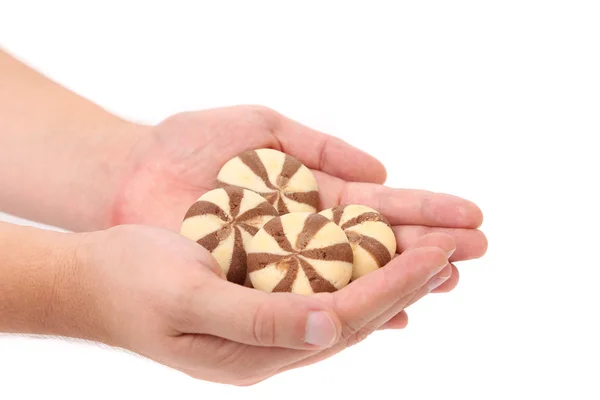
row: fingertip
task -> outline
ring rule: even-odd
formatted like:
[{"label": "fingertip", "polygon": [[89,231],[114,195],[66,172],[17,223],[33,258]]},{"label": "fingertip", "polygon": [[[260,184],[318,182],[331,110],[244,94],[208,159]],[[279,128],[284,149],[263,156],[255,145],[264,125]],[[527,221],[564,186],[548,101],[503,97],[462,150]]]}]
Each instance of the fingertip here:
[{"label": "fingertip", "polygon": [[387,169],[383,163],[379,160],[373,156],[363,151],[363,154],[370,159],[370,165],[372,170],[369,174],[373,179],[369,182],[379,184],[383,184],[387,181],[388,175]]},{"label": "fingertip", "polygon": [[408,324],[408,316],[405,311],[401,311],[401,312],[397,314],[380,327],[378,330],[396,330],[405,329]]},{"label": "fingertip", "polygon": [[463,214],[465,219],[465,223],[472,228],[479,228],[483,225],[484,217],[481,208],[474,203],[467,200],[462,200],[465,202],[464,207]]},{"label": "fingertip", "polygon": [[475,203],[453,195],[440,193],[431,196],[423,200],[421,211],[424,219],[429,226],[442,226],[462,228],[479,228],[483,222],[483,215],[481,210]]},{"label": "fingertip", "polygon": [[323,171],[348,181],[382,184],[387,180],[387,171],[382,162],[370,154],[350,144],[339,138],[328,135],[329,141],[329,145],[325,148],[321,165]]},{"label": "fingertip", "polygon": [[489,242],[486,236],[482,231],[478,230],[477,231],[480,235],[482,242],[481,246],[477,255],[478,258],[483,257],[487,252],[489,244]]},{"label": "fingertip", "polygon": [[430,292],[434,293],[446,293],[451,291],[455,289],[458,284],[460,278],[458,269],[452,264],[450,264],[451,268],[451,274],[449,278],[442,284],[435,289]]},{"label": "fingertip", "polygon": [[269,302],[274,323],[274,331],[280,332],[273,345],[293,348],[313,350],[327,348],[340,340],[342,333],[343,325],[340,318],[333,308],[317,296],[309,296],[291,293],[267,293],[267,301]]},{"label": "fingertip", "polygon": [[304,338],[304,343],[321,348],[325,348],[329,347],[339,339],[341,329],[339,329],[331,315],[327,311],[321,310],[314,310],[307,313]]}]

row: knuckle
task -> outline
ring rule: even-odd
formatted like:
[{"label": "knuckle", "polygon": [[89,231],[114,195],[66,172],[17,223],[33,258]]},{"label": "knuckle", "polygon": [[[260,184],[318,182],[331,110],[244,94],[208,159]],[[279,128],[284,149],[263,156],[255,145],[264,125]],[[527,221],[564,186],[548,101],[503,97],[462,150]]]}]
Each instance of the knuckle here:
[{"label": "knuckle", "polygon": [[277,113],[274,110],[266,106],[253,104],[254,105],[249,105],[245,106],[245,109],[250,112],[255,113],[255,114],[267,117],[273,116]]},{"label": "knuckle", "polygon": [[371,328],[369,327],[365,327],[360,329],[354,334],[349,337],[346,342],[347,347],[351,347],[356,345],[363,341],[375,331]]},{"label": "knuckle", "polygon": [[276,331],[275,316],[271,307],[269,307],[268,303],[262,303],[259,307],[254,315],[253,322],[253,332],[256,343],[263,346],[272,346],[275,344],[276,334],[275,329]]},{"label": "knuckle", "polygon": [[352,340],[358,333],[362,332],[365,328],[364,328],[368,322],[364,319],[360,318],[361,319],[356,319],[352,322],[344,322],[340,340],[343,342],[347,343]]},{"label": "knuckle", "polygon": [[[342,320],[342,329],[339,341],[342,343],[346,343],[350,340],[359,332],[364,329],[369,323],[371,321],[369,317],[365,315],[355,315],[350,318]],[[354,300],[361,303],[368,301],[368,294],[360,292],[355,295]],[[334,307],[339,308],[336,302],[340,301],[338,297],[334,297]],[[355,296],[365,296],[364,302],[362,298],[358,298]]]},{"label": "knuckle", "polygon": [[279,126],[281,116],[278,112],[268,107],[261,105],[249,105],[244,107],[245,111],[247,112],[251,119],[257,121],[257,123],[263,126],[268,130],[276,130]]},{"label": "knuckle", "polygon": [[161,301],[171,312],[170,316],[173,326],[182,330],[186,330],[198,325],[202,321],[197,310],[197,304],[201,302],[200,296],[205,292],[208,281],[205,275],[192,269],[188,269],[175,278],[170,283],[172,287],[178,289],[165,292],[166,298]]}]

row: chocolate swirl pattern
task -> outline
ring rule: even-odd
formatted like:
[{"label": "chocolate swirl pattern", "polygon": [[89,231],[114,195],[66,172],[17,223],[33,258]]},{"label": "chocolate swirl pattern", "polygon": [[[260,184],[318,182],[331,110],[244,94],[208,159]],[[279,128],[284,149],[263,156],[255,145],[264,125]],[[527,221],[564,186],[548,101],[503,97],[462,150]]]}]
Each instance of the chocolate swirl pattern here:
[{"label": "chocolate swirl pattern", "polygon": [[395,254],[397,245],[394,233],[385,217],[373,209],[362,205],[341,205],[323,211],[319,213],[335,223],[343,229],[349,240],[353,250],[354,264],[352,281],[387,264]]},{"label": "chocolate swirl pattern", "polygon": [[316,212],[318,205],[318,188],[316,180],[310,170],[295,158],[279,151],[271,149],[259,149],[245,152],[227,162],[221,169],[217,178],[217,183],[219,187],[236,186],[251,190],[261,195],[276,208],[280,215],[286,214],[290,212]]},{"label": "chocolate swirl pattern", "polygon": [[291,213],[272,219],[253,237],[248,249],[248,273],[254,288],[267,292],[291,292],[305,295],[322,292],[333,292],[346,286],[351,279],[353,258],[352,249],[344,232],[330,220],[318,214],[303,212],[305,213]]},{"label": "chocolate swirl pattern", "polygon": [[202,196],[189,208],[182,222],[180,233],[196,242],[211,252],[226,275],[229,281],[240,284],[244,283],[247,273],[246,249],[251,239],[265,223],[278,215],[274,207],[259,195],[251,191],[235,187],[213,189]]}]

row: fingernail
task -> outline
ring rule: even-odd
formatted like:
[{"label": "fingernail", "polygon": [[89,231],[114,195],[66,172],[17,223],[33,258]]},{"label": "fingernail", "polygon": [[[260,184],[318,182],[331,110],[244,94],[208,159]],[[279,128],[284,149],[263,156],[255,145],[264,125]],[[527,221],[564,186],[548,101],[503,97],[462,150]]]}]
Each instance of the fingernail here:
[{"label": "fingernail", "polygon": [[309,344],[321,347],[326,347],[332,345],[337,336],[337,330],[333,321],[327,313],[322,311],[316,311],[314,312],[309,312],[307,322],[304,341]]},{"label": "fingernail", "polygon": [[450,258],[454,252],[455,252],[456,248],[452,249],[451,251],[447,252],[447,257]]},{"label": "fingernail", "polygon": [[441,285],[450,278],[449,274],[448,276],[436,276],[431,279],[428,284],[428,290],[431,291],[435,289]]}]

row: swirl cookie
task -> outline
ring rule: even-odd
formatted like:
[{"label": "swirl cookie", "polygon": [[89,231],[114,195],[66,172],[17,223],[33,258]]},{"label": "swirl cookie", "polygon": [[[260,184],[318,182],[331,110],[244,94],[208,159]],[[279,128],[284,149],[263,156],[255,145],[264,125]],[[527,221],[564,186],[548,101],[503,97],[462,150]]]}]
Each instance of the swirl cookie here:
[{"label": "swirl cookie", "polygon": [[240,284],[244,283],[247,274],[246,249],[251,239],[265,223],[278,215],[274,207],[259,195],[249,190],[235,187],[228,187],[213,190],[206,193],[197,200],[188,210],[183,220],[180,231],[182,235],[195,241],[212,253],[229,281]]},{"label": "swirl cookie", "polygon": [[374,209],[361,205],[342,205],[319,212],[343,229],[353,249],[354,266],[352,280],[356,279],[383,266],[389,262],[396,252],[396,239],[394,233],[386,219]]},{"label": "swirl cookie", "polygon": [[344,232],[330,220],[318,214],[305,213],[291,213],[272,219],[254,236],[248,248],[248,274],[254,288],[267,292],[289,292],[306,295],[322,292],[333,292],[347,285],[352,275],[353,261],[352,249]]},{"label": "swirl cookie", "polygon": [[217,178],[218,187],[236,186],[251,190],[261,195],[276,208],[280,215],[286,214],[290,212],[316,212],[319,200],[317,183],[310,170],[295,158],[279,151],[271,149],[259,149],[245,152],[227,162],[221,169]]}]

